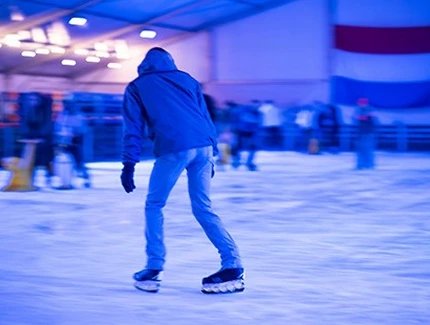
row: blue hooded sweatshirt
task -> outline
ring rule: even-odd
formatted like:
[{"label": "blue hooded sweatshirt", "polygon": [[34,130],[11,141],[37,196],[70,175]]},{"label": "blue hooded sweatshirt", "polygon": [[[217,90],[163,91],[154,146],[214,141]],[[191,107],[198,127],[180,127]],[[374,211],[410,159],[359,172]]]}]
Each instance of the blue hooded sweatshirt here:
[{"label": "blue hooded sweatshirt", "polygon": [[134,80],[127,86],[124,96],[123,113],[124,128],[122,162],[130,162],[137,163],[140,159],[142,143],[145,132],[154,143],[154,155],[158,157],[167,154],[205,146],[213,146],[216,154],[216,131],[208,112],[199,83],[188,74],[177,69],[173,60],[168,52],[160,48],[153,48],[148,53],[138,68],[139,77]]}]

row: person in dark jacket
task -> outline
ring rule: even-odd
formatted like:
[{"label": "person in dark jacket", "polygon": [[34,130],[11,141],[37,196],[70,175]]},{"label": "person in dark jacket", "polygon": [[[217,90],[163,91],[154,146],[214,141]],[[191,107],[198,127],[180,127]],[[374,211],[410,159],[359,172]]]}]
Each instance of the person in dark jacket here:
[{"label": "person in dark jacket", "polygon": [[233,168],[238,168],[241,164],[241,153],[247,150],[248,154],[245,164],[250,171],[257,171],[257,166],[254,162],[256,153],[258,149],[258,133],[262,125],[262,114],[258,111],[259,103],[254,102],[250,105],[235,105],[230,110],[231,131],[235,134],[231,152],[232,156],[232,164]]},{"label": "person in dark jacket", "polygon": [[36,152],[34,164],[35,167],[41,167],[45,168],[46,174],[46,183],[50,187],[52,175],[53,177],[52,163],[54,155],[53,134],[52,107],[53,102],[50,95],[34,92],[20,94],[19,102],[22,119],[21,120],[21,135],[23,139],[36,139],[40,140],[36,148]]},{"label": "person in dark jacket", "polygon": [[339,134],[340,124],[338,110],[336,106],[332,104],[328,104],[321,107],[321,111],[318,117],[318,121],[321,137],[321,149],[325,149],[332,153],[337,153],[339,149]]},{"label": "person in dark jacket", "polygon": [[145,131],[154,144],[154,154],[156,159],[151,173],[145,207],[146,229],[145,233],[147,261],[144,269],[134,274],[135,287],[144,291],[158,292],[165,261],[166,250],[163,235],[163,209],[171,191],[182,172],[186,169],[188,178],[188,188],[193,214],[214,246],[218,249],[221,259],[221,270],[203,279],[202,292],[209,293],[244,291],[243,269],[237,246],[217,215],[213,212],[209,195],[210,181],[214,174],[214,153],[216,153],[216,132],[205,104],[199,83],[187,73],[178,70],[170,54],[162,48],[156,47],[148,51],[143,61],[138,68],[139,77],[129,83],[125,90],[123,111],[124,127],[121,182],[126,192],[130,194],[135,188],[133,176],[135,165],[140,160],[141,146]]}]

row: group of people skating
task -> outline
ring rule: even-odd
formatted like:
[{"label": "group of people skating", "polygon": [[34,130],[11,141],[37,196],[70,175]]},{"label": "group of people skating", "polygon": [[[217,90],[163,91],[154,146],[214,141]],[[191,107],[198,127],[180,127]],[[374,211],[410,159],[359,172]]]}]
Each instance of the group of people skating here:
[{"label": "group of people skating", "polygon": [[[223,166],[230,165],[235,169],[243,165],[252,171],[257,170],[255,159],[257,150],[284,150],[288,141],[290,149],[310,154],[320,154],[324,152],[335,154],[339,152],[341,147],[341,132],[343,123],[340,112],[334,105],[317,102],[301,107],[297,110],[283,111],[270,100],[262,102],[254,100],[247,104],[239,104],[232,101],[227,101],[225,107],[219,108],[211,115],[217,128],[220,153],[217,161],[221,170]],[[370,157],[375,148],[375,132],[377,122],[367,98],[360,98],[357,103],[357,110],[352,119],[352,124],[356,127],[355,142],[357,157],[357,169],[369,168],[374,164],[367,162],[373,159],[364,157]],[[362,118],[364,114],[371,116],[367,121]],[[291,112],[296,113],[291,118]],[[209,107],[214,107],[212,103]]]},{"label": "group of people skating", "polygon": [[280,108],[275,105],[273,101],[269,100],[261,102],[257,100],[253,100],[248,103],[237,103],[233,101],[226,101],[225,107],[219,108],[211,114],[218,133],[218,146],[220,150],[217,162],[221,169],[226,165],[231,165],[235,170],[243,165],[249,170],[254,171],[258,169],[255,160],[256,153],[259,149],[264,148],[269,150],[276,149],[281,150],[283,147],[283,117]]},{"label": "group of people skating", "polygon": [[[248,104],[227,103],[227,109],[221,114],[213,112],[214,101],[203,93],[199,83],[187,73],[178,70],[170,54],[162,48],[152,48],[138,67],[138,77],[128,84],[124,95],[123,118],[124,124],[121,183],[127,193],[133,192],[136,187],[134,173],[135,165],[141,160],[143,136],[148,135],[154,144],[155,163],[151,172],[145,206],[146,265],[133,275],[136,288],[153,293],[159,290],[166,259],[163,225],[163,210],[171,191],[182,172],[186,169],[188,178],[188,188],[192,212],[210,241],[218,250],[221,266],[218,271],[202,279],[202,293],[227,293],[240,292],[245,289],[244,267],[237,245],[224,226],[220,218],[212,209],[209,191],[211,179],[214,175],[215,159],[221,147],[219,160],[227,161],[226,156],[230,151],[232,168],[238,168],[243,164],[251,171],[256,171],[255,154],[260,144],[259,132],[264,129],[267,148],[282,148],[283,137],[282,130],[283,121],[281,112],[270,100],[262,103],[255,101]],[[35,164],[46,168],[48,184],[53,173],[53,163],[57,152],[71,154],[76,169],[86,181],[85,185],[90,186],[89,180],[82,154],[85,123],[70,97],[63,101],[63,111],[56,118],[52,117],[52,99],[46,95],[31,93],[23,96],[20,100],[22,138],[40,140]],[[364,99],[359,102],[360,109],[356,117],[358,127],[357,148],[358,155],[357,168],[372,168],[374,163],[372,154],[375,120],[370,113],[368,102]],[[329,109],[320,115],[319,122],[323,128],[334,128],[333,111]],[[249,154],[243,160],[241,155],[245,150]],[[330,141],[336,147],[337,138]]]}]

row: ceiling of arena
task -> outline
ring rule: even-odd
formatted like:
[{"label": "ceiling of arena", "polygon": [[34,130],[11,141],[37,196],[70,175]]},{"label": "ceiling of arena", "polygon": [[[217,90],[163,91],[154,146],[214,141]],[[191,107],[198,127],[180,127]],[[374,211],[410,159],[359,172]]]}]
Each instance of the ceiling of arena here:
[{"label": "ceiling of arena", "polygon": [[[196,33],[233,21],[238,20],[287,3],[293,0],[153,0],[5,0],[0,2],[0,74],[25,74],[51,76],[72,77],[95,69],[106,68],[109,63],[112,68],[120,66],[121,62],[130,58],[133,48],[165,45]],[[67,65],[82,61],[89,64],[77,65],[73,70]]]}]

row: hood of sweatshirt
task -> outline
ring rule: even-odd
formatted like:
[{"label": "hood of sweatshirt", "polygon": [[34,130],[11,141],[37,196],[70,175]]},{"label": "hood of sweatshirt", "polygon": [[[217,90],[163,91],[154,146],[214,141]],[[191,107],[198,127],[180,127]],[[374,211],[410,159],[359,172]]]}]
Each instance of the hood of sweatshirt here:
[{"label": "hood of sweatshirt", "polygon": [[149,50],[141,63],[138,67],[138,74],[140,75],[145,73],[156,72],[169,71],[178,70],[171,55],[165,50],[161,48],[156,47]]}]

